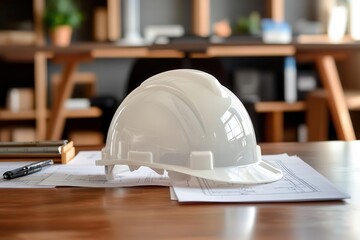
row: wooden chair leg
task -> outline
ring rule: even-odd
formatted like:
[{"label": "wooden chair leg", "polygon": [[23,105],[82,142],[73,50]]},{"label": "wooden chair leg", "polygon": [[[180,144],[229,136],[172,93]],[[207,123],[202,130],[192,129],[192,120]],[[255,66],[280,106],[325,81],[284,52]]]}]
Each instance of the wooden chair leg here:
[{"label": "wooden chair leg", "polygon": [[64,114],[65,114],[64,103],[71,95],[74,87],[73,76],[75,72],[78,65],[82,62],[89,61],[93,59],[90,53],[78,53],[75,55],[69,55],[67,54],[55,56],[54,62],[60,63],[64,65],[63,69],[59,83],[59,88],[58,92],[57,97],[54,101],[52,107],[47,135],[47,139],[52,140],[57,140],[61,139],[63,132],[65,121],[66,120]]},{"label": "wooden chair leg", "polygon": [[336,132],[339,140],[343,140],[347,141],[356,140],[355,133],[346,101],[340,79],[337,69],[334,57],[330,56],[319,56],[316,62],[323,85],[327,93],[327,99],[329,106],[330,111],[334,122]]},{"label": "wooden chair leg", "polygon": [[284,119],[283,112],[268,112],[270,113],[266,113],[266,124],[267,122],[265,133],[265,140],[269,142],[282,142],[284,137],[284,129],[283,131],[284,125]]},{"label": "wooden chair leg", "polygon": [[307,97],[307,101],[306,120],[308,131],[308,141],[323,141],[328,140],[329,113],[328,111],[327,98],[326,92],[322,90],[318,90],[320,91],[315,91],[310,93]]}]

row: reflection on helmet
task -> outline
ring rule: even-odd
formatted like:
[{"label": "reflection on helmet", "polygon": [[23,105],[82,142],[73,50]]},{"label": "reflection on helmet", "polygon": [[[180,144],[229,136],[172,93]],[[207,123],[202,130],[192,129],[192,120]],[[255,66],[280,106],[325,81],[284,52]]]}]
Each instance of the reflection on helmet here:
[{"label": "reflection on helmet", "polygon": [[283,174],[280,170],[261,160],[260,148],[257,144],[252,122],[246,110],[238,98],[230,91],[219,83],[212,75],[196,70],[183,69],[169,71],[158,74],[148,79],[126,97],[117,110],[110,125],[105,147],[102,151],[102,159],[95,164],[105,166],[107,178],[112,179],[116,173],[116,165],[129,165],[132,169],[142,166],[148,166],[160,173],[165,169],[169,172],[170,177],[178,177],[186,175],[190,175],[217,181],[247,184],[272,182],[281,178]]}]

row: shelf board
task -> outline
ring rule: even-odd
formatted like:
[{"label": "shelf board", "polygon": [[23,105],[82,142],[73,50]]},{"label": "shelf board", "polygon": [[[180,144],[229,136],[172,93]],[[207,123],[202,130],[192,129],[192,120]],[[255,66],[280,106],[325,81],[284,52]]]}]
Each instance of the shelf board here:
[{"label": "shelf board", "polygon": [[25,110],[19,111],[17,112],[5,109],[0,109],[0,120],[9,120],[13,121],[20,120],[31,120],[35,119],[35,111],[33,110]]},{"label": "shelf board", "polygon": [[246,45],[217,45],[211,46],[207,49],[206,56],[215,57],[238,57],[259,56],[287,56],[294,55],[296,50],[294,46],[288,45],[264,44],[257,44],[253,45],[250,43]]},{"label": "shelf board", "polygon": [[268,102],[259,102],[255,104],[255,110],[260,113],[263,112],[298,112],[305,111],[306,109],[306,104],[304,101],[300,101],[292,103],[283,102],[277,101],[270,101]]},{"label": "shelf board", "polygon": [[96,107],[89,107],[91,108],[83,109],[69,109],[65,110],[65,117],[68,118],[93,118],[100,117],[102,114],[102,112],[100,108]]},{"label": "shelf board", "polygon": [[[16,112],[4,109],[0,109],[0,120],[4,121],[9,120],[13,121],[22,120],[33,120],[36,118],[36,114],[35,110],[26,110]],[[66,110],[65,113],[66,118],[94,118],[99,117],[103,114],[102,113],[101,109],[97,107],[91,107],[87,109],[76,109]],[[50,110],[48,110],[47,113],[47,119],[50,115]]]}]

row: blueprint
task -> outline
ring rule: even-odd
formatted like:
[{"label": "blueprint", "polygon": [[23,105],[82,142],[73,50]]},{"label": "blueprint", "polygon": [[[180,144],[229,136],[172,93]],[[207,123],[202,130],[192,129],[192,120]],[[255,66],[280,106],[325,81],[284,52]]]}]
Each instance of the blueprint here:
[{"label": "blueprint", "polygon": [[[151,169],[146,167],[141,167],[137,170],[131,172],[127,166],[121,166],[124,170],[113,180],[107,180],[105,174],[104,166],[96,166],[94,161],[101,158],[101,151],[80,151],[72,161],[65,165],[61,164],[57,164],[44,168],[40,171],[26,176],[9,180],[5,180],[0,175],[0,188],[49,188],[59,186],[95,187],[101,187],[105,188],[112,187],[121,187],[144,186],[150,185],[169,186],[170,182],[167,175],[159,175]],[[30,162],[0,162],[0,173],[23,166]]]},{"label": "blueprint", "polygon": [[[140,167],[137,171],[130,172],[127,166],[122,166],[123,170],[114,180],[107,180],[104,171],[104,167],[95,165],[95,160],[101,159],[101,151],[83,151],[78,154],[70,163],[65,165],[57,164],[45,168],[39,172],[15,179],[7,180],[0,178],[0,188],[46,188],[60,186],[99,187],[105,188],[110,187],[126,187],[150,185],[166,186],[170,186],[171,199],[183,202],[278,202],[301,201],[313,201],[336,200],[349,198],[350,196],[342,191],[314,169],[299,158],[295,156],[288,156],[287,154],[275,155],[266,155],[262,158],[283,170],[284,175],[282,179],[273,183],[252,185],[244,185],[224,183],[192,177],[187,181],[171,182],[167,175],[159,175],[151,169],[146,167]],[[0,173],[28,164],[30,162],[0,162]]]},{"label": "blueprint", "polygon": [[121,166],[120,174],[113,180],[107,180],[106,177],[104,167],[95,165],[95,161],[101,159],[101,151],[80,151],[73,160],[66,165],[60,165],[56,171],[47,178],[42,181],[39,185],[69,186],[88,187],[121,187],[144,186],[150,185],[169,186],[170,182],[167,175],[160,175],[151,169],[146,167],[141,167],[137,170],[131,172],[127,166]]},{"label": "blueprint", "polygon": [[192,177],[188,181],[176,182],[172,182],[175,197],[181,202],[185,202],[189,201],[194,202],[200,201],[211,202],[272,202],[295,201],[309,201],[330,200],[345,199],[351,197],[340,190],[310,166],[296,156],[289,156],[285,154],[275,155],[264,156],[263,159],[282,169],[284,175],[282,179],[278,181],[266,184],[244,185],[225,183]]},{"label": "blueprint", "polygon": [[104,171],[104,167],[100,166],[69,166],[63,165],[58,168],[55,172],[41,182],[40,185],[55,186],[67,186],[90,187],[100,187],[104,188],[113,187],[122,187],[143,186],[152,185],[165,186],[169,186],[169,180],[167,176],[160,175],[155,172],[149,168],[145,167],[140,167],[139,169],[132,172],[126,167],[124,165],[124,171],[118,176],[113,180],[107,180]]}]

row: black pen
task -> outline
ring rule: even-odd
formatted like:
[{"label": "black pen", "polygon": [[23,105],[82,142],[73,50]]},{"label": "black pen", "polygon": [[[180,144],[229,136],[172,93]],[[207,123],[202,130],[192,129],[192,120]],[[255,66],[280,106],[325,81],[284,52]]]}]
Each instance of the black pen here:
[{"label": "black pen", "polygon": [[13,170],[7,171],[3,174],[3,178],[6,179],[11,179],[19,177],[28,175],[39,171],[44,167],[50,165],[54,163],[53,160],[46,160],[44,161],[36,162]]}]

